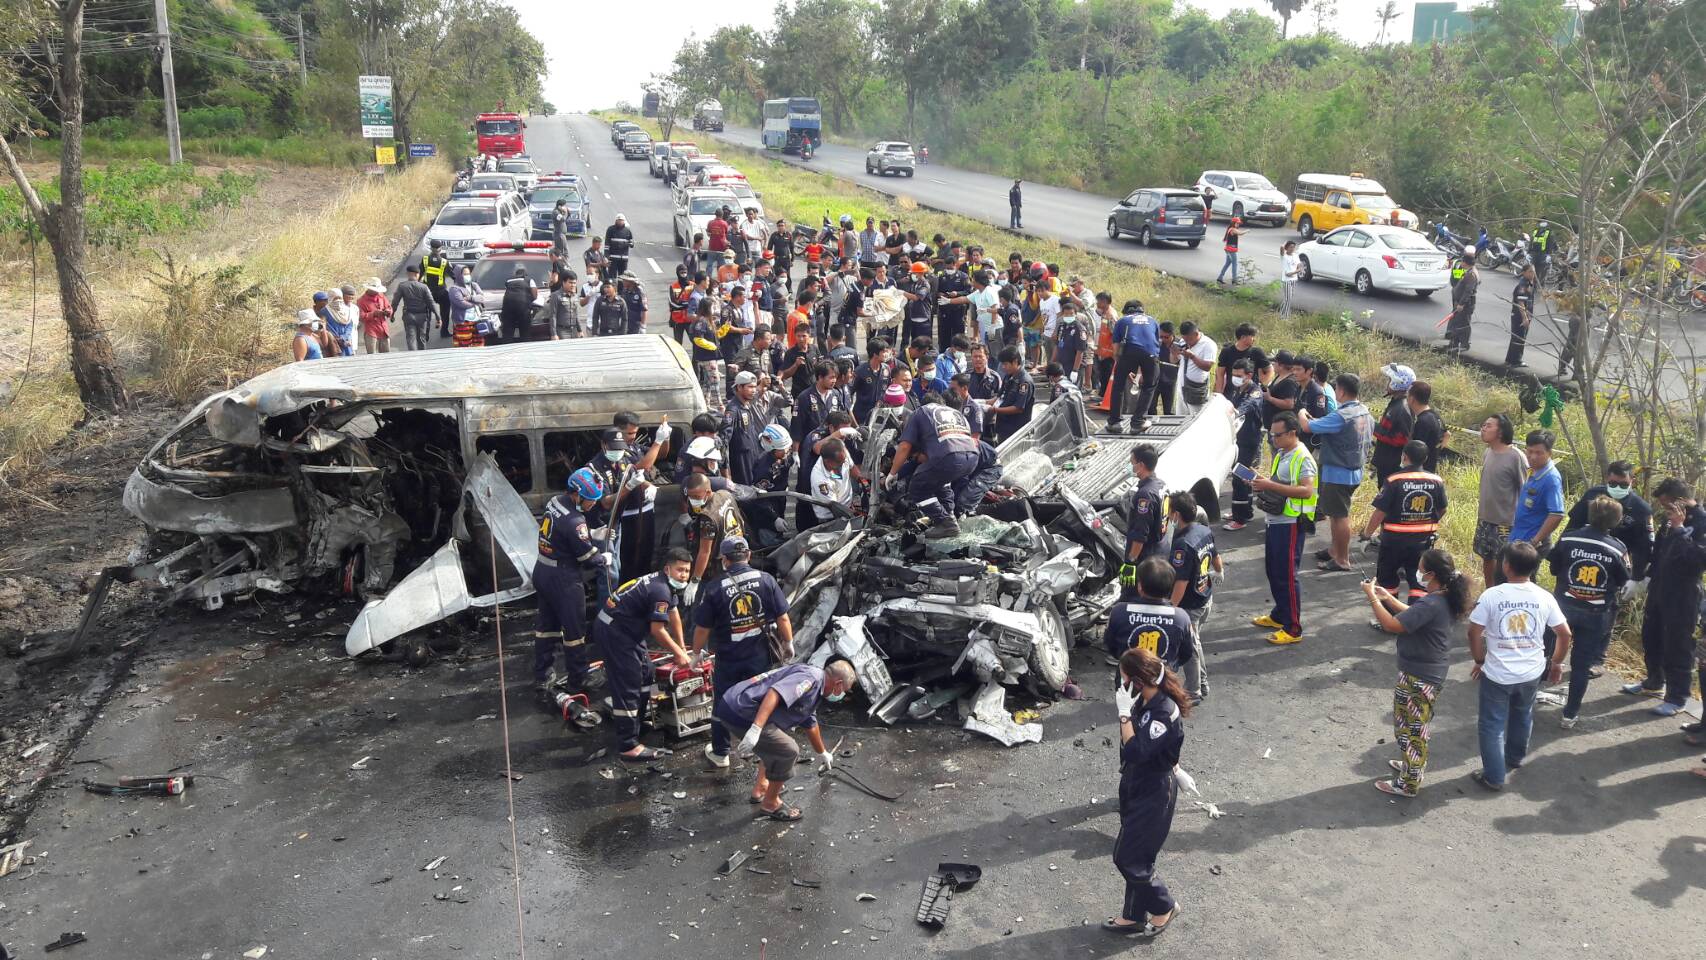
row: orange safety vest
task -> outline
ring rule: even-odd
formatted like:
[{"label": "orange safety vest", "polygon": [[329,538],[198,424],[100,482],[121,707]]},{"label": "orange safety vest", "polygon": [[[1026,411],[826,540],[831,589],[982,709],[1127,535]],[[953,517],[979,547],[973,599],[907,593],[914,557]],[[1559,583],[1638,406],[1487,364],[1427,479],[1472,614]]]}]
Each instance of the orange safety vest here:
[{"label": "orange safety vest", "polygon": [[1435,534],[1440,528],[1439,518],[1442,511],[1439,505],[1445,489],[1444,481],[1437,475],[1419,470],[1391,475],[1388,479],[1388,484],[1409,482],[1428,485],[1432,490],[1421,487],[1400,497],[1398,514],[1385,518],[1381,528],[1385,532],[1404,534]]},{"label": "orange safety vest", "polygon": [[670,323],[677,325],[685,325],[689,323],[690,319],[687,312],[687,303],[693,287],[691,282],[684,283],[678,282],[670,285],[669,291]]}]

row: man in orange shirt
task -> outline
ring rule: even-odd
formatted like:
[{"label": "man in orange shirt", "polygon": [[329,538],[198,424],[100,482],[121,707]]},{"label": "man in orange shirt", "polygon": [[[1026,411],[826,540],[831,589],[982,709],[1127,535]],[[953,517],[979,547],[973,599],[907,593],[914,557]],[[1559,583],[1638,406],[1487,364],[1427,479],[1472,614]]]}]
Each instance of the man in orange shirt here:
[{"label": "man in orange shirt", "polygon": [[807,289],[800,294],[793,309],[788,314],[786,320],[786,346],[791,347],[805,346],[812,333],[810,321],[811,308],[816,299],[816,291]]}]

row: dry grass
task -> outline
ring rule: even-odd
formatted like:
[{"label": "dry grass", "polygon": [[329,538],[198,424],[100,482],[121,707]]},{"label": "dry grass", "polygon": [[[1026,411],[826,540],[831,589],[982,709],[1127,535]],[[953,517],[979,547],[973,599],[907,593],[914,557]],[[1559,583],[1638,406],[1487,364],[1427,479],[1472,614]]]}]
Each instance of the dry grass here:
[{"label": "dry grass", "polygon": [[[298,203],[280,225],[259,239],[240,222],[163,242],[157,248],[98,258],[108,282],[99,290],[115,348],[134,391],[161,393],[185,403],[212,389],[230,385],[289,358],[290,318],[315,290],[385,274],[413,244],[447,190],[450,172],[443,162],[419,163],[386,178],[360,178],[320,204]],[[44,271],[41,281],[44,300],[35,328],[29,375],[0,400],[0,485],[19,487],[29,484],[45,450],[65,437],[84,414],[66,363],[66,341],[52,294],[53,274]]]}]

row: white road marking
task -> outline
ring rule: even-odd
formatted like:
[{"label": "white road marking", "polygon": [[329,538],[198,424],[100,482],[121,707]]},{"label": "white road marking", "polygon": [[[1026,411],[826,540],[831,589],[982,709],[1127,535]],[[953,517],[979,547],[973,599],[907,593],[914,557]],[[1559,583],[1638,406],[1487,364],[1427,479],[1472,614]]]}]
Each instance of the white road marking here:
[{"label": "white road marking", "polygon": [[927,178],[928,181],[939,184],[947,185],[948,182],[944,180],[935,178]]},{"label": "white road marking", "polygon": [[603,192],[603,197],[608,200],[612,199],[610,194],[606,192],[604,194]]},{"label": "white road marking", "polygon": [[599,180],[599,177],[597,175],[593,175],[592,177],[595,181]]},{"label": "white road marking", "polygon": [[653,271],[658,274],[662,274],[663,272],[661,268],[654,258],[647,257],[646,261]]}]

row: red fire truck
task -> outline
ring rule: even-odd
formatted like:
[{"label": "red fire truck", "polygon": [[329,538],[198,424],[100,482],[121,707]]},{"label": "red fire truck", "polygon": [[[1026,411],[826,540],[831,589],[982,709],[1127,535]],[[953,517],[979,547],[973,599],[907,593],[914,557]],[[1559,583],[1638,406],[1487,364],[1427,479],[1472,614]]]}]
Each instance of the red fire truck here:
[{"label": "red fire truck", "polygon": [[516,156],[526,153],[524,141],[525,124],[518,113],[495,112],[476,115],[473,127],[476,137],[478,153],[502,158]]}]

